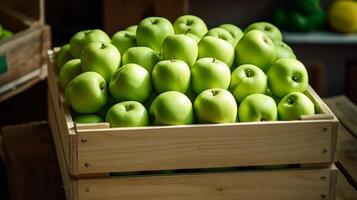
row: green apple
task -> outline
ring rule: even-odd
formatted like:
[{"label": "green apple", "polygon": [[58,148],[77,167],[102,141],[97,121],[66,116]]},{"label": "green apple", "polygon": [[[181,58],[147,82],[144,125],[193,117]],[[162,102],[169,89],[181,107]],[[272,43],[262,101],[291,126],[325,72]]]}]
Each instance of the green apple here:
[{"label": "green apple", "polygon": [[266,95],[272,97],[276,103],[278,105],[281,99],[281,98],[276,97],[271,91],[268,87],[267,90],[265,93]]},{"label": "green apple", "polygon": [[143,101],[143,104],[147,110],[149,110],[151,106],[151,105],[154,100],[158,95],[158,93],[154,90],[153,90],[148,98],[144,103]]},{"label": "green apple", "polygon": [[236,121],[237,111],[237,105],[235,100],[232,94],[228,91],[224,89],[214,88],[205,90],[198,95],[194,103],[194,110],[200,123],[232,123]]},{"label": "green apple", "polygon": [[121,57],[119,52],[117,48],[113,45],[109,43],[92,42],[84,48],[83,48],[81,56],[81,62],[82,70],[85,72],[89,71],[93,71],[98,73],[108,82],[115,71],[120,65]]},{"label": "green apple", "polygon": [[12,32],[6,29],[4,29],[2,30],[1,39],[11,38],[10,37],[14,34]]},{"label": "green apple", "polygon": [[136,33],[137,44],[140,46],[144,46],[148,47],[152,49],[156,52],[159,53],[163,42],[167,36],[172,35],[175,33],[172,25],[170,21],[165,18],[161,17],[148,17],[140,22],[138,25]]},{"label": "green apple", "polygon": [[159,60],[159,57],[157,53],[151,49],[147,47],[133,47],[128,49],[127,49],[124,54],[122,59],[122,63],[123,65],[131,63],[137,64],[143,67],[150,73],[151,73],[153,68]]},{"label": "green apple", "polygon": [[249,64],[245,64],[240,66],[233,71],[231,75],[230,90],[233,94],[235,98],[238,102],[240,102],[247,96],[257,93],[264,94],[267,90],[267,79],[265,73],[258,67],[254,65]]},{"label": "green apple", "polygon": [[235,49],[236,53],[236,61],[238,65],[248,64],[252,64],[257,66],[265,72],[269,71],[268,70],[270,65],[275,61],[276,55],[276,51],[275,46],[271,39],[263,32],[258,30],[252,30],[247,33],[241,38],[237,44]]},{"label": "green apple", "polygon": [[73,57],[74,58],[78,58],[81,56],[82,50],[84,47],[93,42],[108,43],[110,43],[110,39],[108,35],[103,31],[98,29],[93,29],[95,30],[87,30],[81,31],[77,33],[71,38],[69,43],[70,45],[70,50]]},{"label": "green apple", "polygon": [[128,31],[119,31],[112,36],[111,43],[113,45],[119,50],[121,56],[122,55],[123,55],[126,50],[132,47],[133,47],[137,46],[136,41],[136,34],[132,32]]},{"label": "green apple", "polygon": [[233,24],[221,24],[223,25],[218,26],[226,30],[233,36],[234,42],[234,48],[235,46],[241,38],[242,36],[243,38],[243,33],[241,29],[237,26]]},{"label": "green apple", "polygon": [[170,60],[164,60],[157,63],[154,68],[152,72],[152,81],[155,89],[158,93],[162,93],[168,91],[178,91],[182,93],[186,92],[190,84],[190,80],[191,74],[189,66],[183,61],[181,60],[177,60],[174,59]]},{"label": "green apple", "polygon": [[107,114],[106,117],[106,121],[110,123],[110,127],[136,127],[145,126],[149,125],[149,119],[147,111],[144,106],[140,103],[135,101],[125,101],[116,104],[109,109]]},{"label": "green apple", "polygon": [[225,29],[220,27],[215,27],[217,28],[213,28],[209,30],[205,36],[212,36],[217,38],[222,39],[228,42],[234,47],[235,45],[234,39],[232,35]]},{"label": "green apple", "polygon": [[175,33],[178,34],[190,33],[197,36],[198,38],[202,38],[207,32],[208,30],[206,25],[204,21],[200,18],[196,16],[192,15],[185,15],[181,16],[175,21],[173,26],[174,26]]},{"label": "green apple", "polygon": [[68,61],[72,59],[72,56],[70,50],[70,45],[68,44],[66,44],[62,46],[60,50],[57,54],[56,57],[56,61],[57,71],[59,72],[62,66]]},{"label": "green apple", "polygon": [[262,94],[252,94],[243,99],[238,109],[239,121],[243,122],[264,121],[273,121],[277,120],[277,107],[275,101],[270,97],[266,95]]},{"label": "green apple", "polygon": [[269,87],[273,94],[278,97],[281,98],[292,92],[303,92],[307,89],[308,83],[308,74],[306,69],[304,65],[299,61],[295,59],[289,58],[282,58],[275,62],[270,68],[268,72],[268,81]]},{"label": "green apple", "polygon": [[315,107],[313,103],[307,96],[300,92],[294,92],[287,95],[282,99],[278,105],[278,114],[279,120],[298,120],[303,115],[311,115],[315,114]]},{"label": "green apple", "polygon": [[149,72],[144,68],[139,65],[131,63],[132,64],[127,64],[122,66],[115,72],[111,78],[109,85],[109,89],[112,96],[118,101],[133,101],[144,102],[149,96],[151,92],[152,88],[151,80]]},{"label": "green apple", "polygon": [[191,101],[193,104],[197,96],[197,94],[193,91],[192,86],[193,85],[190,85],[187,90],[185,94]]},{"label": "green apple", "polygon": [[252,30],[259,30],[264,32],[271,40],[276,41],[281,41],[282,39],[282,35],[280,31],[277,27],[270,23],[266,22],[256,22],[250,25],[244,30],[244,34],[245,34]]},{"label": "green apple", "polygon": [[192,40],[193,38],[195,42],[197,43],[202,39],[197,36],[193,34],[189,33],[186,33],[184,34],[192,38]]},{"label": "green apple", "polygon": [[202,38],[198,44],[198,58],[202,58],[209,57],[217,59],[225,63],[230,67],[232,66],[234,59],[234,49],[232,45],[228,42],[224,40],[211,36],[206,36]]},{"label": "green apple", "polygon": [[66,99],[71,106],[76,112],[85,114],[94,113],[100,109],[106,104],[107,100],[107,85],[104,79],[98,73],[94,72],[85,72],[75,77],[72,81],[70,81],[65,90]]},{"label": "green apple", "polygon": [[79,59],[72,59],[65,63],[61,69],[59,75],[59,81],[62,87],[65,89],[69,82],[78,75],[82,73],[81,64],[81,60]]},{"label": "green apple", "polygon": [[201,58],[195,62],[191,69],[191,85],[193,90],[196,94],[200,94],[204,90],[212,88],[217,88],[228,89],[230,82],[231,75],[229,67],[224,63],[214,58]]},{"label": "green apple", "polygon": [[279,60],[281,58],[291,58],[296,59],[296,56],[290,46],[289,46],[285,43],[282,41],[275,41],[274,44],[275,44],[276,52],[276,60]]},{"label": "green apple", "polygon": [[105,119],[107,113],[110,108],[117,103],[118,103],[109,93],[106,104],[99,110],[95,113],[98,115],[102,118]]},{"label": "green apple", "polygon": [[164,60],[175,59],[179,59],[184,61],[190,66],[192,66],[197,59],[198,55],[198,46],[196,41],[190,37],[186,35],[182,34],[177,34],[169,36],[164,40],[161,50],[161,59]]},{"label": "green apple", "polygon": [[151,120],[154,125],[175,125],[192,124],[193,120],[193,110],[191,101],[183,94],[179,92],[175,91],[167,91],[157,96],[151,105],[149,112],[151,117]]},{"label": "green apple", "polygon": [[136,33],[137,29],[138,26],[136,25],[132,25],[128,27],[124,30],[134,33]]},{"label": "green apple", "polygon": [[97,123],[104,122],[104,121],[100,116],[93,114],[83,114],[85,115],[80,115],[75,118],[74,121],[76,123]]}]

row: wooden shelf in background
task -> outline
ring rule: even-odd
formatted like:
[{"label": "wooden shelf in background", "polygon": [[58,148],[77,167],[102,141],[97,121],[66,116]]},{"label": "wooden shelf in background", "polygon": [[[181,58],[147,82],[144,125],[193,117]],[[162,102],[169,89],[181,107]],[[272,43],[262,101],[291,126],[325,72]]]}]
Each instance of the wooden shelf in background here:
[{"label": "wooden shelf in background", "polygon": [[318,32],[301,33],[297,32],[283,32],[283,38],[285,42],[290,43],[295,43],[293,44],[300,43],[323,44],[336,44],[357,45],[357,34],[345,34],[330,32],[324,32],[320,31]]}]

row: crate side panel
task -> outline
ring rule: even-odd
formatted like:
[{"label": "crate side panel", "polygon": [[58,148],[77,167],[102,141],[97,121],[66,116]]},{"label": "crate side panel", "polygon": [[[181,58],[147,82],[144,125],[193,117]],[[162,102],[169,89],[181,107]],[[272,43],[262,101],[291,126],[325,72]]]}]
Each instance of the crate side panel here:
[{"label": "crate side panel", "polygon": [[7,66],[7,70],[4,74],[0,75],[0,84],[3,84],[15,79],[37,68],[41,67],[42,63],[41,64],[42,53],[41,55],[42,47],[42,27],[36,27],[34,28],[30,28],[23,33],[21,33],[21,37],[15,37],[9,41],[0,46],[0,55],[6,59]]},{"label": "crate side panel", "polygon": [[140,199],[153,200],[159,199],[174,200],[180,199],[193,200],[245,200],[249,199],[264,200],[268,199],[281,200],[312,200],[321,199],[323,195],[325,199],[330,199],[330,170],[327,169],[323,170],[301,170],[254,172],[218,173],[194,175],[167,175],[147,177],[140,177],[91,179],[85,179],[79,180],[79,199],[94,200],[105,199],[110,200],[119,199],[142,200]]},{"label": "crate side panel", "polygon": [[178,169],[244,166],[306,163],[325,163],[334,162],[331,157],[332,123],[328,121],[306,121],[304,122],[286,122],[250,124],[214,125],[202,125],[167,127],[156,127],[133,129],[118,129],[86,130],[78,131],[78,141],[86,141],[78,143],[78,164],[79,174],[111,172],[140,171],[155,170]]}]

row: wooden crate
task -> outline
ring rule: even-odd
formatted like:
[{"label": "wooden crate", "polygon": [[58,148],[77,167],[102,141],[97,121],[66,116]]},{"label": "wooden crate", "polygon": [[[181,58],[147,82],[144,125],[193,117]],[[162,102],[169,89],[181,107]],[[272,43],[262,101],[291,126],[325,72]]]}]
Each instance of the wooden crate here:
[{"label": "wooden crate", "polygon": [[337,189],[337,194],[340,200],[357,200],[357,118],[356,120],[357,112],[357,106],[350,101],[346,96],[337,96],[325,99],[326,103],[340,120],[339,128],[339,132],[336,155],[336,165],[340,171],[338,174]]},{"label": "wooden crate", "polygon": [[[334,199],[334,187],[336,180],[336,171],[331,168],[310,169],[305,167],[318,166],[329,166],[334,160],[336,145],[338,120],[310,87],[307,93],[315,103],[318,113],[310,116],[303,116],[302,120],[273,122],[172,126],[158,126],[134,128],[109,128],[109,123],[87,124],[75,124],[72,120],[68,107],[64,100],[63,92],[50,63],[48,80],[49,90],[49,120],[61,168],[63,178],[68,199],[143,199],[210,199]],[[253,171],[199,174],[182,174],[162,176],[157,175],[132,177],[108,177],[110,172],[126,172],[193,169],[271,165],[285,165],[298,163],[301,169],[289,169],[277,171]],[[51,64],[54,55],[54,51],[49,51],[49,59]]]},{"label": "wooden crate", "polygon": [[5,100],[17,94],[30,87],[47,76],[47,51],[50,47],[51,44],[50,27],[44,24],[44,0],[23,1],[15,0],[0,0],[0,23],[4,25],[7,28],[14,32],[12,37],[0,41],[0,58],[4,64],[2,73],[0,75],[0,102]]}]

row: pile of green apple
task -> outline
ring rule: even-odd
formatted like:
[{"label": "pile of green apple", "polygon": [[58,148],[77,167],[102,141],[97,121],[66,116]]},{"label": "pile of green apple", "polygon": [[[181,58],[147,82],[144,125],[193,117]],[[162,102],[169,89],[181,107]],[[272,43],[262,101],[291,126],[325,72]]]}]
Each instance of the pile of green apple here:
[{"label": "pile of green apple", "polygon": [[123,127],[157,125],[179,125],[197,123],[224,123],[285,120],[297,120],[302,115],[310,115],[315,113],[314,103],[304,94],[308,86],[308,74],[303,64],[297,60],[293,50],[283,42],[280,30],[273,25],[266,22],[253,23],[243,31],[233,24],[224,24],[208,30],[204,20],[192,15],[180,16],[173,24],[163,17],[150,17],[143,20],[136,26],[131,26],[114,34],[110,39],[105,32],[97,29],[81,31],[75,34],[65,46],[57,53],[56,62],[60,83],[65,90],[66,100],[75,113],[75,122],[82,123],[109,122],[112,127]]}]

